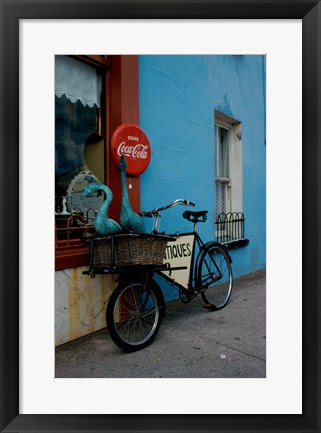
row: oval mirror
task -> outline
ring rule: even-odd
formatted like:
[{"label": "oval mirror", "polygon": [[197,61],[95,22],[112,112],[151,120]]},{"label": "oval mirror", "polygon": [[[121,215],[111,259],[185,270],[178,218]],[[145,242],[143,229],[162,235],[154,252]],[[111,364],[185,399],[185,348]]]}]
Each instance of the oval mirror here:
[{"label": "oval mirror", "polygon": [[67,200],[68,210],[70,213],[83,215],[88,224],[92,224],[95,217],[95,215],[103,203],[105,199],[103,194],[99,196],[95,195],[81,199],[82,194],[85,187],[89,184],[93,182],[101,182],[92,172],[88,171],[81,171],[73,178],[68,188],[67,193]]}]

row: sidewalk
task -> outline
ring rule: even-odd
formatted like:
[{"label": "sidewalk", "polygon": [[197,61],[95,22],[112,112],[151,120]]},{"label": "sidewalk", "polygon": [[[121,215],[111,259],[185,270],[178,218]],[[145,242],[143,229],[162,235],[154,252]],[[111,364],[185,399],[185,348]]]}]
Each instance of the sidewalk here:
[{"label": "sidewalk", "polygon": [[186,305],[177,300],[166,305],[166,315],[156,338],[150,346],[138,352],[128,354],[119,349],[111,340],[106,329],[56,348],[56,378],[201,378],[261,378],[266,376],[266,298],[265,269],[235,280],[232,295],[228,305],[223,309],[213,313],[203,309],[197,299]]}]

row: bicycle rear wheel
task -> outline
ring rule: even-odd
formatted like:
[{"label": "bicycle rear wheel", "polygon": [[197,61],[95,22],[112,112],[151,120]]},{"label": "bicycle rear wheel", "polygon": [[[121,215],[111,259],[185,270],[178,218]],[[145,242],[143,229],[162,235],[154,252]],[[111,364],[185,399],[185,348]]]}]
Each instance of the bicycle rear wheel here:
[{"label": "bicycle rear wheel", "polygon": [[160,327],[162,315],[160,310],[163,305],[163,300],[161,291],[159,287],[152,279],[148,279],[148,282],[142,282],[138,281],[132,282],[124,282],[119,285],[112,294],[107,305],[106,317],[107,327],[110,335],[115,344],[127,352],[131,352],[141,350],[150,344],[154,339]]},{"label": "bicycle rear wheel", "polygon": [[218,310],[226,306],[230,298],[232,292],[233,278],[232,273],[231,260],[226,250],[220,243],[213,242],[206,246],[203,250],[198,261],[197,274],[197,285],[203,289],[201,293],[203,300],[208,307],[214,310]]}]

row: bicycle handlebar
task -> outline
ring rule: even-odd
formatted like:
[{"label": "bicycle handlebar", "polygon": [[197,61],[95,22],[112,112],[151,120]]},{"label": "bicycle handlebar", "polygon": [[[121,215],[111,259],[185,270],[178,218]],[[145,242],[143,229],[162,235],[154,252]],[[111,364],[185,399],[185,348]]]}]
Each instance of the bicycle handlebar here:
[{"label": "bicycle handlebar", "polygon": [[180,204],[187,206],[195,206],[195,204],[185,199],[177,199],[167,205],[150,211],[144,212],[140,212],[139,215],[143,217],[150,217],[159,215],[159,212],[168,209],[177,205]]}]

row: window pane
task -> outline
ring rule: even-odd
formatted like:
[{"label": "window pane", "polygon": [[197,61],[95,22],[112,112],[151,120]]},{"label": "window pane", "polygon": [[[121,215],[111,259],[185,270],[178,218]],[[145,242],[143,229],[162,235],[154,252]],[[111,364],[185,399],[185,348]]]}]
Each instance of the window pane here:
[{"label": "window pane", "polygon": [[226,182],[216,181],[216,215],[217,217],[220,213],[225,212],[226,194]]},{"label": "window pane", "polygon": [[227,187],[227,183],[229,176],[229,130],[218,125],[215,125],[216,137],[216,192],[216,216],[223,212],[227,212],[227,193],[228,195]]},{"label": "window pane", "polygon": [[99,128],[101,124],[101,99],[102,77],[96,68],[65,56],[56,56],[55,105],[55,178],[56,212],[60,213],[62,209],[62,197],[67,197],[68,212],[72,210],[71,205],[72,199],[67,194],[73,180],[81,172],[92,172],[94,176],[103,182],[104,178],[105,144]]},{"label": "window pane", "polygon": [[221,127],[217,127],[217,176],[220,177],[225,177],[225,178],[229,177],[229,139],[228,141],[229,135],[229,131]]},{"label": "window pane", "polygon": [[84,149],[87,138],[96,131],[96,123],[97,107],[83,106],[79,100],[74,104],[63,95],[61,98],[55,97],[55,105],[56,120],[55,127],[56,175],[58,179],[65,174],[69,179],[73,171],[79,171],[85,168]]}]

